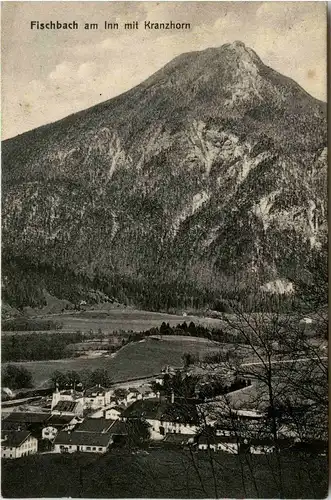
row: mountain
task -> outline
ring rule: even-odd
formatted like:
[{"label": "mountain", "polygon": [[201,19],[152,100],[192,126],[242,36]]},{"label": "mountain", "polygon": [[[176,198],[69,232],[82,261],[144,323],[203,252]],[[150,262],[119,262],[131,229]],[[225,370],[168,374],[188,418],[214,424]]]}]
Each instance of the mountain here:
[{"label": "mountain", "polygon": [[255,52],[239,41],[199,52],[186,53],[176,58],[145,81],[124,94],[58,121],[2,142],[2,218],[4,299],[14,308],[43,302],[43,289],[62,299],[77,300],[86,297],[91,289],[98,290],[121,301],[155,309],[174,307],[206,307],[231,294],[239,288],[244,295],[254,285],[263,290],[281,293],[292,290],[298,276],[309,276],[309,263],[325,256],[327,233],[326,209],[327,149],[326,104],[312,97],[296,83],[265,65]]}]

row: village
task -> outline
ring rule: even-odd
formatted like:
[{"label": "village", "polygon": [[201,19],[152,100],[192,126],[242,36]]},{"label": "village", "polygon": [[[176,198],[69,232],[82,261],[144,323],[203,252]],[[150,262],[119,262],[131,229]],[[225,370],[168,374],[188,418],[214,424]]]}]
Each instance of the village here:
[{"label": "village", "polygon": [[108,453],[121,446],[131,446],[134,450],[148,446],[179,447],[196,451],[209,451],[236,454],[242,453],[257,454],[266,454],[281,450],[296,451],[302,448],[312,450],[317,454],[326,455],[327,435],[317,431],[319,424],[313,420],[304,433],[296,428],[292,420],[285,417],[279,420],[276,442],[266,404],[257,403],[254,398],[258,389],[257,382],[243,379],[240,384],[229,386],[227,394],[207,398],[198,393],[187,396],[176,395],[168,382],[176,377],[186,382],[191,375],[166,365],[161,374],[152,379],[114,385],[110,387],[103,387],[99,384],[85,389],[73,387],[60,390],[57,386],[52,395],[14,406],[15,401],[2,407],[1,453],[2,459],[14,459],[33,454],[66,453],[78,452],[100,454]]}]

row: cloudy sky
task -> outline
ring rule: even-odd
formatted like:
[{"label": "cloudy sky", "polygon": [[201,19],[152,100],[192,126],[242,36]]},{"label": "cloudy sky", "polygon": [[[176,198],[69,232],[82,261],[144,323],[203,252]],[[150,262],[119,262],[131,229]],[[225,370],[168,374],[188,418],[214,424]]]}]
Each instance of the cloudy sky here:
[{"label": "cloudy sky", "polygon": [[[139,83],[176,56],[184,52],[220,46],[225,43],[240,40],[255,50],[266,64],[295,80],[312,95],[322,100],[326,100],[326,3],[321,2],[122,2],[2,2],[2,138],[8,138],[113,97]],[[105,31],[103,27],[105,21],[122,23],[138,20],[142,25],[145,20],[156,22],[170,21],[191,23],[191,31],[147,31],[142,28],[135,32],[127,32],[122,29],[115,31]],[[86,22],[101,24],[99,31],[46,31],[30,30],[31,20],[69,22],[75,20],[82,25]]]}]

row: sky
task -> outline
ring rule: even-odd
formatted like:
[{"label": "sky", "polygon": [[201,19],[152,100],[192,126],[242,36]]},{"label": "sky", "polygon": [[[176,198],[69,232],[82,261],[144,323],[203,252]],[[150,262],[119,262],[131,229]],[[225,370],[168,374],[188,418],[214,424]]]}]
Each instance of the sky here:
[{"label": "sky", "polygon": [[[255,51],[265,64],[298,82],[305,90],[318,99],[326,100],[326,2],[116,2],[38,2],[1,2],[2,30],[2,139],[9,138],[44,124],[58,120],[70,114],[111,98],[138,84],[179,54],[186,52],[220,46],[239,39]],[[30,30],[30,24],[32,20],[69,22],[76,20],[82,27],[74,31]],[[144,20],[155,22],[173,21],[191,23],[191,29],[183,31],[143,30]],[[140,28],[135,31],[127,31],[122,28],[124,22],[138,21]],[[104,29],[104,21],[120,23],[120,29],[112,31]],[[87,31],[82,28],[86,22],[100,24],[99,30]]]}]

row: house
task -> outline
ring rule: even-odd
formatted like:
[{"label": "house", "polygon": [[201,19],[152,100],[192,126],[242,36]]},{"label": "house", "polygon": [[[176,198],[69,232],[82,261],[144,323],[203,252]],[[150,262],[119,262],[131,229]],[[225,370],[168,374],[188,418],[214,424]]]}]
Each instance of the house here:
[{"label": "house", "polygon": [[52,415],[59,415],[63,416],[65,415],[75,417],[83,417],[83,404],[79,401],[60,400],[52,409],[51,411]]},{"label": "house", "polygon": [[91,418],[96,419],[102,418],[107,419],[114,420],[118,419],[123,411],[123,410],[127,407],[118,405],[115,405],[110,407],[98,410],[91,415],[90,416]]},{"label": "house", "polygon": [[45,423],[50,418],[51,414],[48,412],[27,412],[24,411],[20,412],[13,412],[7,415],[3,422],[3,426],[10,423],[18,427],[22,427],[18,430],[25,430],[23,429],[33,430],[37,429]]},{"label": "house", "polygon": [[202,432],[197,438],[198,448],[200,450],[206,450],[221,451],[233,454],[238,454],[239,450],[239,443],[237,438],[233,436],[224,436],[216,435],[215,429],[211,428],[205,428]]},{"label": "house", "polygon": [[134,418],[140,418],[145,420],[151,425],[151,439],[162,439],[167,433],[196,434],[199,425],[199,421],[196,406],[192,404],[187,404],[163,401],[157,398],[153,399],[139,400],[135,402],[122,413],[121,418],[124,421]]},{"label": "house", "polygon": [[56,415],[51,415],[49,419],[45,423],[42,429],[42,439],[47,439],[53,441],[58,433],[62,430],[64,431],[73,430],[77,424],[81,420],[75,416],[69,415],[58,415],[54,414]]},{"label": "house", "polygon": [[135,401],[143,399],[142,396],[142,395],[137,388],[130,388],[128,389],[128,393],[126,396],[126,404],[129,405]]},{"label": "house", "polygon": [[110,420],[115,420],[119,419],[123,411],[123,408],[119,406],[114,406],[116,407],[112,407],[106,410],[105,411],[105,418],[112,419]]},{"label": "house", "polygon": [[84,395],[84,408],[93,409],[97,409],[106,407],[110,405],[111,401],[111,397],[113,393],[113,390],[104,388],[99,384],[85,390]]},{"label": "house", "polygon": [[154,392],[149,384],[144,384],[138,387],[137,388],[142,397],[142,399],[154,399],[158,396],[156,392]]},{"label": "house", "polygon": [[123,442],[128,435],[128,432],[127,427],[125,422],[120,420],[116,420],[113,424],[109,430],[109,432],[111,435],[114,443],[116,443]]},{"label": "house", "polygon": [[1,425],[3,431],[29,431],[33,433],[33,436],[39,439],[43,437],[43,428],[48,425],[47,423],[51,416],[50,413],[37,412],[39,413],[27,412],[11,412],[2,422],[2,427]]},{"label": "house", "polygon": [[101,418],[100,419],[90,418],[86,418],[78,427],[77,425],[75,432],[88,432],[101,434],[109,432],[111,428],[115,421],[113,420]]},{"label": "house", "polygon": [[3,431],[1,438],[1,457],[13,459],[22,457],[26,455],[36,454],[38,449],[38,440],[32,435],[30,431]]},{"label": "house", "polygon": [[199,450],[208,450],[208,448],[214,451],[221,451],[233,454],[239,454],[239,443],[235,437],[227,436],[216,436],[208,440],[206,437],[199,438],[198,445]]},{"label": "house", "polygon": [[168,375],[172,376],[175,375],[177,370],[169,365],[167,365],[161,370],[161,374],[155,379],[156,384],[163,385],[164,383],[164,375]]},{"label": "house", "polygon": [[69,401],[74,402],[79,401],[84,407],[84,396],[83,392],[77,391],[73,389],[60,391],[59,392],[58,387],[55,392],[52,395],[51,411],[60,401]]},{"label": "house", "polygon": [[181,446],[187,446],[194,443],[195,437],[190,434],[178,434],[170,433],[172,434],[167,434],[162,442],[170,445]]},{"label": "house", "polygon": [[105,453],[112,442],[112,435],[108,432],[101,433],[81,431],[80,432],[76,431],[70,432],[59,432],[54,441],[54,452],[59,453],[88,452],[86,453]]},{"label": "house", "polygon": [[275,449],[275,444],[273,440],[269,438],[261,438],[257,439],[249,440],[249,452],[252,454],[265,454],[272,453]]}]

